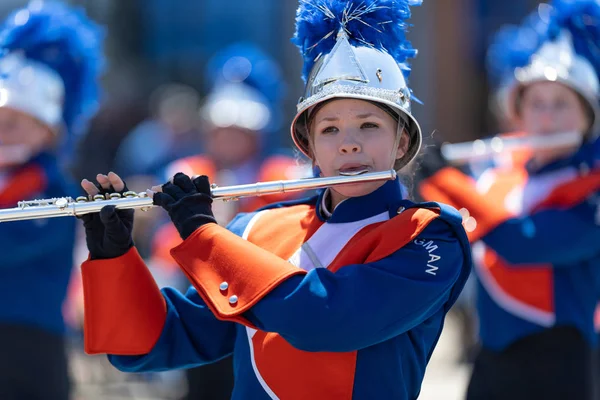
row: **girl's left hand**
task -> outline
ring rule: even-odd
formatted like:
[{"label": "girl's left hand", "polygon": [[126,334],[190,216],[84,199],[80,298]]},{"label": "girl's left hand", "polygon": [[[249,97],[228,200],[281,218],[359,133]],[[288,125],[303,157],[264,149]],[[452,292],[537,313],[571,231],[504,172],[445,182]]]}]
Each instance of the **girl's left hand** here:
[{"label": "girl's left hand", "polygon": [[216,223],[212,210],[212,204],[213,200],[211,195],[209,178],[204,175],[196,177],[193,180],[188,176],[182,173],[177,173],[170,181],[161,186],[154,186],[148,193],[153,199],[153,204],[160,206],[166,210],[183,240],[187,239],[196,229],[208,223]]}]

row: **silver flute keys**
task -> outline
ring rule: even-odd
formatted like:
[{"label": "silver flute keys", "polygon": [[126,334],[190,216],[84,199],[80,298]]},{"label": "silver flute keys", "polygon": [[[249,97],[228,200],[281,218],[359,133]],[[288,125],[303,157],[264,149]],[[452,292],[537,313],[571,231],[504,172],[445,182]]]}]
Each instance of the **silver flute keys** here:
[{"label": "silver flute keys", "polygon": [[[137,209],[146,210],[154,207],[152,198],[144,192],[138,193],[130,191],[123,194],[113,193],[106,195],[97,195],[92,198],[81,196],[76,198],[66,197],[18,202],[18,207],[6,209],[0,209],[0,222],[4,222],[37,219],[70,216],[78,216],[98,212],[106,205],[113,205],[120,209]],[[396,179],[396,171],[392,169],[387,171],[373,172],[350,176],[337,176],[266,182],[225,187],[211,186],[211,194],[214,199],[228,201],[246,197],[259,196],[279,193],[318,189],[338,185],[377,181],[392,180]]]}]

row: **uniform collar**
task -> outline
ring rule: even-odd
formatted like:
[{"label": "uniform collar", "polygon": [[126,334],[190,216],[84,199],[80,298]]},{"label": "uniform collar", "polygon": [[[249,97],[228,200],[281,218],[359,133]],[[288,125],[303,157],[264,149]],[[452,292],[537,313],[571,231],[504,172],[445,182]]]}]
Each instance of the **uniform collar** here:
[{"label": "uniform collar", "polygon": [[373,192],[364,196],[349,198],[343,201],[332,211],[327,208],[329,192],[330,189],[326,189],[320,192],[316,204],[317,217],[321,220],[330,223],[340,223],[351,222],[365,219],[389,210],[402,199],[401,185],[397,177],[396,180],[389,181]]}]

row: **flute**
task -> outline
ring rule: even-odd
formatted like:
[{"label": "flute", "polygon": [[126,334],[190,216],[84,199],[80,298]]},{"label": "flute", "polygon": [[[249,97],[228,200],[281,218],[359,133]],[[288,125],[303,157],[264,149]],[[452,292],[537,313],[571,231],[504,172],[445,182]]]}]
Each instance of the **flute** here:
[{"label": "flute", "polygon": [[568,132],[544,135],[534,135],[511,137],[504,137],[498,136],[488,139],[479,139],[471,142],[455,143],[456,144],[444,143],[441,147],[441,151],[442,155],[448,162],[456,164],[468,163],[475,160],[492,158],[502,153],[526,149],[539,150],[544,150],[557,148],[567,146],[577,146],[581,144],[584,136],[579,132]]},{"label": "flute", "polygon": [[[0,222],[16,221],[69,216],[79,216],[100,211],[104,206],[113,205],[118,209],[140,209],[144,211],[154,207],[152,198],[144,192],[138,193],[130,191],[123,194],[113,193],[105,195],[97,195],[92,198],[81,196],[75,199],[68,197],[26,201],[19,202],[16,208],[0,209]],[[338,185],[378,181],[396,179],[396,171],[392,169],[385,171],[365,173],[355,175],[309,178],[256,183],[224,187],[220,187],[211,184],[211,194],[214,199],[227,201],[236,200],[240,198],[306,190],[318,189]]]}]

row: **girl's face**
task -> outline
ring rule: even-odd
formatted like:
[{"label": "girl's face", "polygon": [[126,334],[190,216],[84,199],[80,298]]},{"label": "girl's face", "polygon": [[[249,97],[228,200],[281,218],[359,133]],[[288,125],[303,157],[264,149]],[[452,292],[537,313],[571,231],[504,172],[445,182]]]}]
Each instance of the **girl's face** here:
[{"label": "girl's face", "polygon": [[[409,143],[408,135],[404,132],[398,144],[396,140],[398,123],[391,115],[375,105],[367,101],[352,99],[337,99],[329,102],[319,109],[314,117],[310,126],[311,144],[314,164],[321,169],[322,176],[350,175],[366,172],[372,172],[388,170],[392,168],[396,159],[400,158],[407,152]],[[382,186],[384,182],[350,184],[332,187],[332,195],[340,200],[344,198],[362,196],[370,193]]]},{"label": "girl's face", "polygon": [[[583,136],[587,130],[590,122],[585,107],[580,98],[574,91],[559,83],[553,82],[536,82],[527,87],[522,94],[517,123],[519,128],[524,132],[536,135],[549,135],[574,131],[579,133]],[[535,151],[534,157],[540,162],[544,164],[565,156],[575,151],[579,145],[575,145],[545,150]]]},{"label": "girl's face", "polygon": [[55,140],[55,136],[48,127],[34,119],[24,114],[5,107],[0,107],[0,168],[22,164],[26,162],[32,157],[36,155],[46,148],[51,146]]}]

